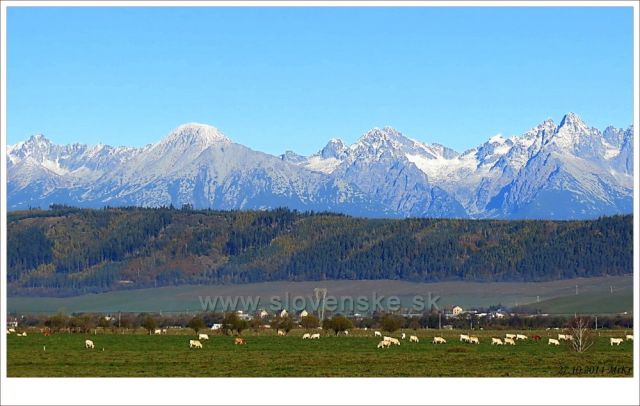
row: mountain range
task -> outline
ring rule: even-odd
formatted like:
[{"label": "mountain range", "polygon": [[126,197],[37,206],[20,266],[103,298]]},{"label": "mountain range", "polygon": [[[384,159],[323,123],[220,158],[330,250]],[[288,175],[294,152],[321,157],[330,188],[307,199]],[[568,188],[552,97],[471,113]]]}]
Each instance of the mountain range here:
[{"label": "mountain range", "polygon": [[567,113],[558,125],[549,119],[521,135],[508,138],[498,135],[479,146],[461,153],[439,144],[429,144],[409,138],[391,127],[373,128],[349,146],[339,139],[331,139],[324,148],[311,156],[301,156],[290,150],[279,156],[265,154],[233,142],[214,127],[201,124],[185,124],[175,129],[158,142],[141,148],[82,145],[56,145],[41,134],[7,147],[8,209],[14,210],[63,204],[81,207],[132,206],[158,207],[165,206],[223,209],[265,209],[281,207],[307,211],[329,211],[367,217],[421,217],[531,219],[585,219],[633,212],[633,125],[626,129],[608,127],[602,131],[588,126],[575,113]]}]

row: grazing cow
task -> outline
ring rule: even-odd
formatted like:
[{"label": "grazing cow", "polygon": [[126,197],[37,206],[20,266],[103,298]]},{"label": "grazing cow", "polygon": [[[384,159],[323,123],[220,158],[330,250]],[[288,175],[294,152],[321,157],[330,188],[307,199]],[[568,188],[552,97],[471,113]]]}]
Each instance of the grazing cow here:
[{"label": "grazing cow", "polygon": [[381,340],[377,345],[377,349],[386,348],[390,347],[390,342],[385,340]]},{"label": "grazing cow", "polygon": [[200,333],[202,334],[199,334],[198,340],[209,340],[209,338],[207,334]]},{"label": "grazing cow", "polygon": [[519,334],[516,335],[516,340],[526,340],[529,338],[525,335]]},{"label": "grazing cow", "polygon": [[244,339],[240,337],[236,337],[234,341],[234,345],[245,345],[246,343],[245,339]]},{"label": "grazing cow", "polygon": [[167,330],[168,329],[164,328],[162,329],[161,330],[162,335],[163,334],[167,334]]},{"label": "grazing cow", "polygon": [[162,334],[162,330],[160,329],[155,329],[154,332],[155,335],[158,335]]},{"label": "grazing cow", "polygon": [[516,334],[505,334],[505,337],[511,339],[512,339],[516,338]]},{"label": "grazing cow", "polygon": [[413,342],[418,343],[419,341],[418,337],[414,335],[411,335],[409,339],[410,342]]},{"label": "grazing cow", "polygon": [[433,342],[435,344],[442,344],[446,343],[446,340],[442,337],[434,337]]},{"label": "grazing cow", "polygon": [[503,343],[501,339],[499,338],[492,338],[491,345],[503,345]]},{"label": "grazing cow", "polygon": [[558,346],[560,345],[560,343],[558,339],[555,339],[549,338],[548,343],[548,345],[552,345],[551,344]]},{"label": "grazing cow", "polygon": [[510,338],[505,338],[504,343],[507,344],[511,345],[515,345],[515,343],[514,339]]},{"label": "grazing cow", "polygon": [[405,340],[404,339],[406,338],[406,334],[404,333],[402,333],[401,339]]},{"label": "grazing cow", "polygon": [[633,339],[633,335],[626,335],[626,338],[624,339],[629,340],[633,341],[634,337]]},{"label": "grazing cow", "polygon": [[542,337],[538,335],[535,335],[531,338],[535,341],[539,341],[543,338]]},{"label": "grazing cow", "polygon": [[285,331],[281,330],[277,330],[277,335],[280,336],[284,336],[286,335]]},{"label": "grazing cow", "polygon": [[198,348],[202,349],[203,348],[202,343],[198,340],[189,340],[189,348]]},{"label": "grazing cow", "polygon": [[343,332],[345,333],[343,334],[348,336],[349,334],[348,330],[346,330]]},{"label": "grazing cow", "polygon": [[385,341],[387,341],[391,343],[392,344],[400,346],[400,341],[397,339],[392,337],[388,337],[386,336],[382,339]]},{"label": "grazing cow", "polygon": [[320,335],[319,333],[315,333],[311,335],[310,339],[320,339]]},{"label": "grazing cow", "polygon": [[305,333],[302,337],[302,339],[310,339],[311,335],[310,333]]},{"label": "grazing cow", "polygon": [[619,346],[623,341],[623,339],[621,338],[610,338],[610,345],[613,346],[615,344]]},{"label": "grazing cow", "polygon": [[566,335],[566,339],[569,341],[573,341],[574,339],[575,338],[571,335]]},{"label": "grazing cow", "polygon": [[479,344],[479,338],[476,336],[470,336],[469,339],[469,343],[474,344]]},{"label": "grazing cow", "polygon": [[464,334],[460,334],[459,341],[464,342],[469,342],[469,336]]},{"label": "grazing cow", "polygon": [[94,341],[89,340],[85,340],[85,348],[87,349],[89,348],[94,349],[95,347],[94,343],[92,342]]},{"label": "grazing cow", "polygon": [[14,333],[17,331],[13,328],[9,328],[8,331],[10,333]]},{"label": "grazing cow", "polygon": [[44,331],[43,334],[43,336],[47,337],[50,336],[50,332],[48,331]]},{"label": "grazing cow", "polygon": [[568,340],[568,336],[564,334],[558,334],[558,340],[564,340],[564,341]]},{"label": "grazing cow", "polygon": [[374,337],[380,337],[382,336],[381,332],[377,331],[374,332]]}]

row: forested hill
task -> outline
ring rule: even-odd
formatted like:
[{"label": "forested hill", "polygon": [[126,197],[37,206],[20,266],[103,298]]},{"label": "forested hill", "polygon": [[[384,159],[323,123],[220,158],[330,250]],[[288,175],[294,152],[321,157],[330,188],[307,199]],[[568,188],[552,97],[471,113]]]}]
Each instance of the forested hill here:
[{"label": "forested hill", "polygon": [[606,275],[617,275],[632,272],[632,216],[616,216],[587,221],[513,221],[428,219],[384,220],[356,218],[330,213],[300,213],[283,209],[268,211],[202,211],[167,208],[110,208],[98,210],[54,206],[50,209],[8,213],[8,294],[46,294],[65,295],[127,288],[190,284],[242,283],[281,280],[295,281],[333,279],[399,279],[413,281],[471,280],[478,281],[537,281]]}]

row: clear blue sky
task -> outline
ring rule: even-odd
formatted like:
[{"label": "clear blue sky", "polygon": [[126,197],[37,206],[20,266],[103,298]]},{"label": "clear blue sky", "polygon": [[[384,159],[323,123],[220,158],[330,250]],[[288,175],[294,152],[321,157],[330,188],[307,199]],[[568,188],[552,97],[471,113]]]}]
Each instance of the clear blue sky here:
[{"label": "clear blue sky", "polygon": [[309,155],[319,149],[333,136],[352,142],[371,127],[391,125],[411,137],[428,142],[439,142],[460,151],[477,145],[497,133],[508,135],[521,134],[549,116],[558,122],[566,112],[575,111],[590,125],[602,128],[610,124],[626,128],[633,121],[633,13],[631,8],[157,8],[8,8],[7,34],[8,76],[8,142],[12,144],[40,132],[56,142],[141,146],[158,140],[175,127],[189,121],[214,125],[235,141],[261,151],[277,154],[289,149]]}]

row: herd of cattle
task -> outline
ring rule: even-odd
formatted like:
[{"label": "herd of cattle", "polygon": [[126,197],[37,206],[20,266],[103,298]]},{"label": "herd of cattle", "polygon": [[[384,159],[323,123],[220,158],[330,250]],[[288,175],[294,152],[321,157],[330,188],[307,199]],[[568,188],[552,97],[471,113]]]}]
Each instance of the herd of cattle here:
[{"label": "herd of cattle", "polygon": [[[491,337],[491,345],[516,345],[516,341],[524,341],[529,340],[529,337],[523,334],[514,334],[508,333],[503,337]],[[383,339],[377,343],[377,349],[389,348],[393,345],[399,346],[402,340],[406,340],[406,334],[402,333],[400,339],[388,336],[383,336],[380,331],[374,331],[374,337],[380,337]],[[208,334],[199,333],[197,340],[189,340],[189,348],[202,349],[203,347],[202,341],[210,340]],[[548,338],[548,345],[559,346],[561,341],[573,341],[574,337],[569,334],[558,334],[557,338]],[[459,341],[471,344],[480,344],[480,339],[476,336],[465,334],[459,334]],[[625,341],[633,341],[633,335],[627,334],[624,339],[611,337],[610,340],[610,346],[614,345],[618,346]],[[321,337],[320,333],[305,333],[302,337],[303,340],[317,340]],[[440,336],[435,336],[432,341],[433,344],[447,344],[446,338]],[[234,345],[246,345],[246,340],[241,337],[234,337]],[[94,341],[86,339],[85,342],[85,348],[90,349],[95,349]],[[8,328],[7,334],[15,333],[18,336],[27,336],[26,332],[19,333],[13,328]],[[409,335],[409,343],[419,343],[419,338],[414,335]],[[153,334],[167,334],[167,329],[156,329]],[[281,336],[288,335],[284,330],[278,330],[276,335]],[[531,339],[535,341],[541,341],[542,337],[538,335],[534,335]],[[344,330],[343,334],[348,336],[349,332]]]}]

